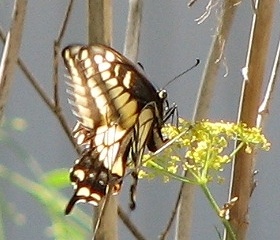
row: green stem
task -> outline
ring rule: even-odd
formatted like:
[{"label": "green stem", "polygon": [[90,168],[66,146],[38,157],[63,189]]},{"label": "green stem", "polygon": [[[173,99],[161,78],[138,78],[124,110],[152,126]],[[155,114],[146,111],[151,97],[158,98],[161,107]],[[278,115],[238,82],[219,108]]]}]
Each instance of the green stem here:
[{"label": "green stem", "polygon": [[197,184],[197,183],[186,178],[187,177],[180,176],[176,174],[170,172],[164,168],[164,167],[157,163],[151,160],[150,160],[148,164],[150,165],[149,169],[151,169],[151,167],[155,168],[155,171],[159,171],[168,176],[174,179],[182,181],[188,183],[193,184]]},{"label": "green stem", "polygon": [[231,158],[233,158],[237,153],[245,144],[244,142],[240,142],[236,148],[234,150],[229,156]]},{"label": "green stem", "polygon": [[[203,192],[210,203],[210,204],[213,208],[217,215],[219,216],[220,210],[219,206],[218,205],[212,195],[208,187],[207,188],[207,184],[200,184],[200,186]],[[221,220],[229,235],[232,240],[237,240],[236,236],[230,224],[226,219],[219,217]]]},{"label": "green stem", "polygon": [[207,179],[208,169],[208,168],[210,161],[209,159],[211,159],[210,155],[211,157],[212,142],[212,140],[208,148],[207,149],[207,154],[205,164],[202,170],[202,177],[203,181],[205,179]]},{"label": "green stem", "polygon": [[192,183],[198,185],[196,184],[200,184],[200,180],[202,179],[201,175],[196,174],[201,172],[197,171],[195,171],[191,168],[188,168],[187,171],[191,173],[191,174],[195,179],[196,180],[190,183]]}]

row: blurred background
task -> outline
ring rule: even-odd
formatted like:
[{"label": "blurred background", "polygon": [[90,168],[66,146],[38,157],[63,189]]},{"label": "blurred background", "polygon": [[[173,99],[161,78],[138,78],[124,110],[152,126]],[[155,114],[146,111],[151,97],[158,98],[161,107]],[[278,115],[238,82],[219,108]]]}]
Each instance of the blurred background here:
[{"label": "blurred background", "polygon": [[[199,0],[189,9],[186,1],[153,0],[144,2],[143,22],[140,43],[139,60],[142,64],[149,79],[159,88],[171,79],[194,64],[197,57],[201,61],[200,65],[168,86],[169,101],[177,103],[180,117],[191,120],[203,70],[211,44],[213,35],[215,35],[219,9],[214,7],[209,17],[200,25],[194,20],[203,15],[207,2]],[[76,153],[56,118],[32,87],[20,70],[17,68],[5,113],[5,121],[10,122],[16,118],[23,119],[26,126],[25,131],[15,131],[6,126],[5,132],[12,141],[10,145],[0,143],[0,164],[32,180],[37,178],[30,173],[30,162],[26,164],[21,151],[28,153],[28,157],[37,163],[42,171],[46,172],[59,168],[69,169],[77,157]],[[264,132],[272,146],[270,152],[260,152],[257,157],[256,174],[257,186],[252,197],[250,209],[250,226],[248,239],[278,239],[280,235],[280,190],[279,186],[280,152],[278,146],[280,140],[279,119],[279,86],[277,84]],[[49,97],[53,96],[53,44],[58,34],[69,1],[59,1],[29,0],[28,5],[20,56]],[[209,116],[210,121],[236,121],[242,81],[241,69],[244,67],[253,12],[250,0],[240,3],[228,45],[225,50],[226,64],[220,70]],[[6,239],[53,239],[50,233],[51,222],[40,204],[32,197],[24,191],[2,178],[0,184],[0,197],[9,203],[1,204],[1,213]],[[147,239],[156,239],[164,228],[176,201],[179,185],[175,180],[164,184],[160,178],[152,181],[141,180],[138,188],[137,199],[137,209],[128,215]],[[192,239],[198,240],[209,239],[218,239],[216,228],[222,229],[219,221],[198,188],[196,195],[192,234]],[[86,17],[87,13],[85,1],[76,0],[63,42],[62,47],[75,43],[87,43]],[[128,8],[128,0],[114,1],[113,13],[114,17],[113,40],[113,47],[122,52],[123,48]],[[70,127],[76,122],[67,102],[65,79],[66,70],[60,60],[59,91],[62,110]],[[267,73],[266,84],[269,76],[280,31],[279,2],[276,11]],[[14,2],[9,0],[0,0],[0,25],[6,33],[9,28]],[[211,184],[211,189],[217,198],[218,204],[223,205],[227,199],[227,192],[230,170],[228,166],[223,175],[227,178],[224,185]],[[128,211],[129,191],[130,181],[128,177],[119,198],[120,205]],[[134,239],[124,225],[120,224],[120,239]],[[64,192],[67,201],[70,198],[73,190],[70,184]],[[81,206],[86,211],[91,214],[92,206]],[[75,212],[64,218],[74,218]],[[3,51],[3,41],[0,45],[0,50]],[[92,222],[88,222],[89,228]]]}]

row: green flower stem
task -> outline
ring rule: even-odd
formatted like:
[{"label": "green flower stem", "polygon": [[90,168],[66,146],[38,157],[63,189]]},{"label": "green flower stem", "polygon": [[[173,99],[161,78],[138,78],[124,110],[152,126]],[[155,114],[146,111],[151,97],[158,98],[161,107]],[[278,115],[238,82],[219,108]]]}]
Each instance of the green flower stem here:
[{"label": "green flower stem", "polygon": [[239,143],[234,150],[229,156],[231,158],[233,158],[237,153],[245,144],[244,142],[239,142]]},{"label": "green flower stem", "polygon": [[[208,187],[207,188],[207,184],[200,184],[200,186],[203,192],[207,198],[217,215],[219,216],[220,210],[219,206],[218,205],[212,195]],[[236,236],[229,222],[225,219],[220,217],[221,220],[229,235],[232,240],[237,240]]]},{"label": "green flower stem", "polygon": [[188,170],[195,179],[195,181],[193,183],[197,185],[197,184],[201,185],[200,184],[201,179],[203,179],[200,174],[200,171],[195,171],[191,168],[189,168],[188,167],[187,172]]},{"label": "green flower stem", "polygon": [[150,166],[154,168],[158,171],[159,171],[168,176],[177,180],[178,180],[189,183],[193,184],[197,184],[197,183],[186,178],[170,172],[164,168],[164,167],[157,163],[151,160],[150,159],[149,164]]},{"label": "green flower stem", "polygon": [[207,154],[205,164],[202,170],[202,177],[203,179],[207,179],[208,169],[209,163],[210,163],[209,159],[211,159],[211,150],[210,150],[212,146],[211,143],[207,149]]}]

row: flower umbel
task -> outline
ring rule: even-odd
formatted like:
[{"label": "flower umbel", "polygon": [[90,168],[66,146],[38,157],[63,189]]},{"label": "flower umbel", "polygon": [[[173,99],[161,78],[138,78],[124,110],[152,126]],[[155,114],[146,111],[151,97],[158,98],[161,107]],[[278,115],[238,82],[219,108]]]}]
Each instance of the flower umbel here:
[{"label": "flower umbel", "polygon": [[[168,125],[163,129],[164,134],[170,139],[173,139],[184,131],[186,132],[171,145],[173,146],[166,148],[159,156],[146,155],[143,162],[143,166],[145,169],[145,175],[152,177],[156,175],[164,175],[166,180],[170,177],[182,179],[180,173],[184,170],[189,170],[194,176],[197,181],[194,182],[189,179],[185,179],[184,181],[198,184],[202,181],[209,181],[215,177],[219,177],[217,173],[223,171],[226,164],[232,161],[236,153],[244,146],[247,153],[251,152],[253,148],[256,149],[269,150],[270,145],[262,133],[260,129],[254,127],[249,129],[246,124],[238,123],[240,124],[220,122],[212,123],[207,120],[202,121],[191,124],[182,119],[179,119],[179,127]],[[234,144],[237,140],[236,148],[234,148]],[[151,174],[147,172],[152,172]]]}]

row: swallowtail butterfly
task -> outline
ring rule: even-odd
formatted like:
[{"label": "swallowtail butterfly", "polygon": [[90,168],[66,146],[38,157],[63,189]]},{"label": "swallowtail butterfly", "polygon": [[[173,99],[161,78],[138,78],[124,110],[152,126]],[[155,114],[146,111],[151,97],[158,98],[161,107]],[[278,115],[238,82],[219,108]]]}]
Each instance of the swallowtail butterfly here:
[{"label": "swallowtail butterfly", "polygon": [[87,202],[97,206],[101,200],[108,192],[110,188],[114,195],[120,191],[129,153],[136,169],[133,175],[137,179],[138,170],[145,147],[154,152],[164,144],[161,130],[164,120],[164,114],[166,105],[166,92],[156,90],[143,74],[143,70],[118,52],[108,46],[100,45],[85,46],[79,45],[73,45],[65,48],[62,53],[65,64],[70,74],[68,83],[69,102],[78,121],[73,131],[73,135],[77,142],[83,149],[83,154],[75,163],[74,167],[70,171],[70,178],[75,191],[65,211],[68,215],[76,202]]}]

